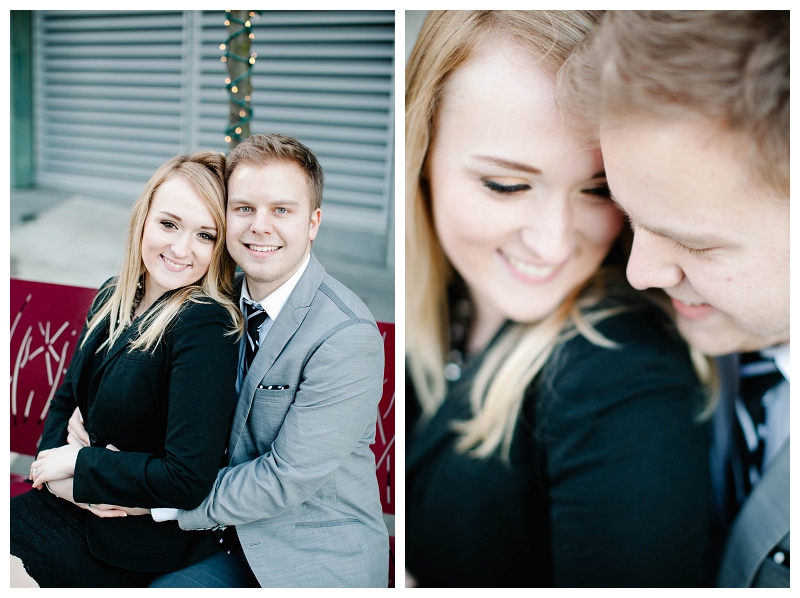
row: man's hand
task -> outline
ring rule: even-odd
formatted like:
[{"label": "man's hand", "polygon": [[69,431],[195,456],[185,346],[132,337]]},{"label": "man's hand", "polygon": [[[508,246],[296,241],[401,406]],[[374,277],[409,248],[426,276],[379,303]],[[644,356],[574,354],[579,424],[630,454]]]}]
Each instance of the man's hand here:
[{"label": "man's hand", "polygon": [[99,505],[78,503],[74,502],[73,495],[73,484],[74,478],[64,479],[47,482],[47,489],[53,494],[59,498],[63,499],[91,512],[97,516],[105,518],[112,517],[123,517],[127,516],[126,511],[120,508],[112,507],[105,505]]},{"label": "man's hand", "polygon": [[89,437],[85,429],[83,420],[79,408],[76,408],[68,423],[67,431],[68,435],[67,442],[70,444],[76,444],[83,447],[86,447],[90,445]]},{"label": "man's hand", "polygon": [[68,444],[54,449],[45,450],[39,453],[36,460],[31,464],[30,478],[33,482],[33,488],[40,488],[47,482],[73,477],[78,453],[82,447]]},{"label": "man's hand", "polygon": [[[150,509],[118,506],[105,504],[92,504],[76,503],[73,498],[73,482],[74,478],[71,476],[65,479],[46,480],[48,489],[55,495],[93,513],[95,515],[102,518],[146,515],[150,515]],[[69,421],[68,430],[68,445],[59,448],[66,448],[70,446],[77,450],[90,444],[79,409],[77,407]],[[113,451],[120,451],[114,445],[108,444],[106,448]],[[30,473],[33,480],[33,468]],[[42,456],[49,451],[42,451]],[[38,488],[43,487],[39,483]],[[38,487],[35,482],[34,487]]]},{"label": "man's hand", "polygon": [[[150,514],[150,509],[133,507],[126,507],[103,504],[89,504],[89,510],[98,516],[103,517],[126,516],[126,515],[137,516]],[[122,515],[116,514],[118,513],[122,513]]]}]

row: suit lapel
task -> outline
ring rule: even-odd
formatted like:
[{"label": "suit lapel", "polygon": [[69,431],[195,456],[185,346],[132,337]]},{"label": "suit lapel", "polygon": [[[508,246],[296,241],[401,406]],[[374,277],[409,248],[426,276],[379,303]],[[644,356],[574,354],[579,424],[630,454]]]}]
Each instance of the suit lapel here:
[{"label": "suit lapel", "polygon": [[80,350],[75,352],[74,357],[80,359],[80,362],[76,362],[74,366],[79,368],[78,389],[76,395],[78,398],[79,405],[84,413],[86,413],[86,397],[89,395],[87,391],[94,377],[90,380],[88,375],[89,367],[100,344],[107,334],[108,324],[108,316],[89,334],[85,344]]},{"label": "suit lapel", "polygon": [[710,452],[712,485],[714,490],[714,505],[716,516],[723,528],[727,528],[735,513],[731,512],[731,507],[736,497],[728,495],[735,486],[734,480],[729,478],[733,475],[735,468],[739,467],[732,441],[734,426],[738,425],[735,418],[734,403],[738,390],[738,354],[731,354],[714,359],[720,384],[719,393],[719,403],[714,412],[712,422],[712,444]]},{"label": "suit lapel", "polygon": [[267,336],[255,356],[241,387],[232,424],[228,454],[232,455],[248,417],[257,386],[273,365],[278,357],[297,331],[308,313],[313,299],[325,276],[325,270],[312,253],[307,267],[280,313],[274,322]]},{"label": "suit lapel", "polygon": [[790,526],[789,513],[790,507],[789,440],[779,452],[745,502],[732,527],[720,570],[718,587],[751,587],[761,564],[771,551],[789,532]]},{"label": "suit lapel", "polygon": [[125,330],[110,349],[108,349],[100,367],[97,373],[102,372],[112,358],[128,347],[130,340],[135,337],[138,324],[134,323]]},{"label": "suit lapel", "polygon": [[430,454],[437,451],[444,444],[450,443],[455,432],[451,429],[451,423],[456,420],[465,420],[471,418],[471,409],[469,405],[469,389],[472,383],[473,376],[471,372],[452,385],[448,391],[445,400],[436,412],[427,421],[421,420],[421,423],[417,424],[419,439],[406,454],[406,471],[410,472]]},{"label": "suit lapel", "polygon": [[[133,322],[123,333],[117,340],[112,347],[108,350],[98,371],[99,374],[105,368],[109,361],[129,346],[130,341],[136,339],[138,335],[138,322]],[[176,289],[172,291],[168,291],[160,296],[137,320],[143,317],[180,289]]]}]

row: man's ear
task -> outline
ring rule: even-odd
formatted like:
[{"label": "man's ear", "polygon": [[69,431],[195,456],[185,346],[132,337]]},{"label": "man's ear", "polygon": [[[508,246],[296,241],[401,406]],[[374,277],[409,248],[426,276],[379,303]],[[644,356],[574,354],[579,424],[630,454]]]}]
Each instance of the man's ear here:
[{"label": "man's ear", "polygon": [[317,208],[312,212],[311,217],[309,223],[309,240],[314,241],[318,233],[319,227],[321,223],[321,209]]}]

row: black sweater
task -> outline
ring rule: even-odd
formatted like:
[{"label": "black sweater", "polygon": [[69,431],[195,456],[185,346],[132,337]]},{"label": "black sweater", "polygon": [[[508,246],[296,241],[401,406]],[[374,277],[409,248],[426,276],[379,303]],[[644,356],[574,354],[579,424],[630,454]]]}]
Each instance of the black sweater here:
[{"label": "black sweater", "polygon": [[419,423],[420,412],[411,383],[407,381],[406,567],[422,586],[471,587],[605,587],[698,586],[706,547],[710,487],[706,427],[693,422],[704,399],[684,345],[661,313],[643,303],[640,310],[608,318],[596,327],[604,336],[621,344],[619,349],[603,349],[578,336],[561,345],[529,388],[514,435],[508,465],[495,456],[481,461],[455,452],[451,421],[470,417],[469,388],[482,356],[476,356],[460,380],[451,386],[444,403],[430,421]]},{"label": "black sweater", "polygon": [[[222,306],[208,299],[202,304],[188,302],[169,327],[154,353],[128,350],[129,341],[136,332],[137,322],[109,350],[96,354],[97,347],[107,338],[107,321],[93,331],[85,347],[77,347],[63,383],[53,398],[39,450],[65,445],[67,423],[76,406],[80,408],[92,445],[79,451],[75,469],[73,492],[75,501],[148,508],[165,507],[191,509],[199,505],[213,487],[224,451],[230,418],[236,398],[235,388],[238,348],[235,337],[223,335],[231,327],[230,316]],[[176,521],[157,523],[149,516],[130,516],[126,518],[101,518],[86,514],[89,547],[97,557],[122,568],[145,571],[166,571],[183,567],[213,553],[217,534],[181,531]],[[90,313],[99,308],[110,293],[101,291]],[[110,442],[122,452],[105,449]]]}]

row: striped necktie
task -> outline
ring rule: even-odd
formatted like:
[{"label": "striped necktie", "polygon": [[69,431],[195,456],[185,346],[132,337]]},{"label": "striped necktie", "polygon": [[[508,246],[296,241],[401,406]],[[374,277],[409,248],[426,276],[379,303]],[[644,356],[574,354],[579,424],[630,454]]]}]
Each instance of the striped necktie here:
[{"label": "striped necktie", "polygon": [[760,479],[765,447],[765,410],[762,398],[772,387],[783,379],[773,359],[766,358],[757,352],[741,354],[739,371],[740,381],[740,391],[735,403],[735,408],[738,424],[734,440],[737,444],[739,457],[741,461],[740,471],[743,473],[736,487],[737,498],[740,505]]},{"label": "striped necktie", "polygon": [[260,336],[259,329],[267,318],[267,314],[261,305],[245,300],[245,311],[247,331],[247,335],[245,353],[245,359],[242,378],[246,376],[248,370],[259,347]]}]

